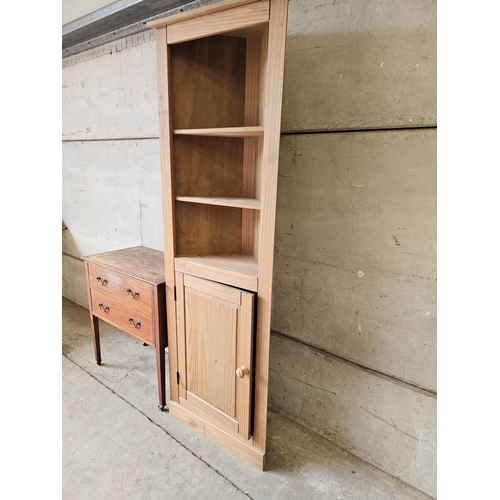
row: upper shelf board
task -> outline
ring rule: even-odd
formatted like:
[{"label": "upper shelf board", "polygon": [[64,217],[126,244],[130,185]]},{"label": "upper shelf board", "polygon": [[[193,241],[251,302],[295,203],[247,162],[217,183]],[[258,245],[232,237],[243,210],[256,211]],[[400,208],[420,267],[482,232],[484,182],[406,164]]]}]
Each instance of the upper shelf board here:
[{"label": "upper shelf board", "polygon": [[261,203],[259,200],[250,198],[222,197],[204,197],[182,196],[176,196],[175,199],[177,201],[193,203],[240,208],[258,210],[261,208]]}]

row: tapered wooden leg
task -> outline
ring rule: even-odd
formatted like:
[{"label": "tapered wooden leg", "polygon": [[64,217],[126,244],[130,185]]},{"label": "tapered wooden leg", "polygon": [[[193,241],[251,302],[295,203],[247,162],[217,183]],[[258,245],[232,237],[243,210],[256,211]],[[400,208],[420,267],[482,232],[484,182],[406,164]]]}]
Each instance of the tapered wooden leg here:
[{"label": "tapered wooden leg", "polygon": [[[164,342],[161,341],[157,343],[156,352],[157,371],[158,381],[159,407],[162,411],[165,408],[166,404],[165,379],[165,347]],[[159,336],[161,337],[161,333]]]},{"label": "tapered wooden leg", "polygon": [[95,358],[98,365],[101,365],[101,358],[100,343],[99,328],[98,317],[91,314],[91,325],[92,335],[94,347]]},{"label": "tapered wooden leg", "polygon": [[165,366],[165,350],[168,344],[166,324],[165,301],[165,285],[163,284],[154,289],[155,313],[155,329],[154,336],[156,352],[157,371],[158,383],[159,405],[160,410],[164,409],[166,405]]}]

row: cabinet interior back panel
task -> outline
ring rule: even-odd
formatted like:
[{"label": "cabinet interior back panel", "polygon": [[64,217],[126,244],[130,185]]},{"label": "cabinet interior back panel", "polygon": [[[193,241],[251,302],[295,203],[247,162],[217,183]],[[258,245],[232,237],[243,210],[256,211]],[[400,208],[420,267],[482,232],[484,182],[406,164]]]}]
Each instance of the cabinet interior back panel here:
[{"label": "cabinet interior back panel", "polygon": [[223,196],[243,197],[243,150],[244,140],[237,138],[207,137],[193,136],[174,136],[173,145],[173,159],[175,184],[174,188],[176,196]]},{"label": "cabinet interior back panel", "polygon": [[175,97],[171,102],[172,112],[172,125],[174,129],[225,127],[244,126],[245,73],[246,39],[226,36],[213,36],[170,46],[170,54],[172,81],[172,92]]},{"label": "cabinet interior back panel", "polygon": [[242,209],[238,208],[180,202],[175,202],[176,230],[176,255],[211,254],[240,254],[242,250]]}]

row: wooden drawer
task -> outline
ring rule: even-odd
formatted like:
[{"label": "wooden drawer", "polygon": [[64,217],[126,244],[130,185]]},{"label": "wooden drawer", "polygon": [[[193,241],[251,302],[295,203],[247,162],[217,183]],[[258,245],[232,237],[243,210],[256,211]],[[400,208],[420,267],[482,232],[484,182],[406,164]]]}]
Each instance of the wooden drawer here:
[{"label": "wooden drawer", "polygon": [[132,304],[130,300],[120,299],[107,292],[92,287],[91,292],[92,314],[102,319],[116,327],[154,346],[153,325],[151,311],[139,306]]},{"label": "wooden drawer", "polygon": [[118,298],[128,301],[137,306],[142,306],[149,311],[152,306],[152,285],[143,281],[141,281],[126,275],[92,263],[88,263],[89,269],[89,286],[93,289],[106,291]]}]

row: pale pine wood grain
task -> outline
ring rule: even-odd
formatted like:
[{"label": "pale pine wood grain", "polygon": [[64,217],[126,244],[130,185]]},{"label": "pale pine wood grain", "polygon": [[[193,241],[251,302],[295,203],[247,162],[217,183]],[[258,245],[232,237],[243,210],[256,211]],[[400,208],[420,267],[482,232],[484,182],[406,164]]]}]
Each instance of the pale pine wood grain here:
[{"label": "pale pine wood grain", "polygon": [[166,298],[167,324],[169,351],[170,400],[178,401],[177,370],[177,344],[176,321],[176,310],[174,298],[175,274],[174,264],[176,237],[174,226],[175,209],[173,195],[172,170],[171,125],[171,113],[169,100],[170,80],[170,56],[166,38],[166,27],[156,30],[157,67],[158,81],[158,103],[160,146],[160,161],[162,192],[162,202],[164,233],[164,251]]},{"label": "pale pine wood grain", "polygon": [[263,0],[252,4],[236,7],[233,9],[188,20],[169,25],[167,36],[167,40],[169,44],[176,44],[200,38],[229,32],[260,25],[267,22],[269,18],[269,1]]},{"label": "pale pine wood grain", "polygon": [[238,435],[231,435],[218,427],[206,421],[178,404],[174,403],[170,405],[170,414],[175,418],[185,423],[191,427],[247,461],[261,470],[264,470],[265,464],[265,452],[253,446],[253,440],[245,440]]},{"label": "pale pine wood grain", "polygon": [[229,302],[238,306],[241,304],[241,292],[234,288],[222,285],[218,283],[188,275],[185,275],[184,280],[184,286],[204,293],[208,296],[210,296]]},{"label": "pale pine wood grain", "polygon": [[243,140],[237,138],[206,136],[174,136],[174,187],[176,196],[221,197],[243,197]]},{"label": "pale pine wood grain", "polygon": [[161,28],[170,24],[174,24],[180,22],[218,12],[220,11],[255,2],[261,0],[222,0],[222,1],[206,6],[162,18],[157,20],[151,21],[146,24],[147,28]]},{"label": "pale pine wood grain", "polygon": [[254,313],[254,295],[247,293],[242,293],[241,298],[242,304],[238,311],[238,318],[236,368],[248,367],[249,373],[242,378],[236,377],[236,420],[240,423],[239,428],[239,434],[247,440],[250,436],[251,405],[252,385],[252,369],[253,358],[252,354],[253,346],[253,337],[254,325],[253,321]]},{"label": "pale pine wood grain", "polygon": [[[269,36],[269,25],[266,25],[259,37],[259,47],[260,49],[258,63],[258,77],[259,81],[258,88],[258,124],[264,125],[264,116],[266,101],[266,92],[267,64]],[[263,153],[264,137],[262,136],[256,139],[255,183],[254,192],[255,198],[261,200],[262,173],[263,165]],[[254,213],[253,248],[253,255],[259,261],[259,245],[261,226],[260,227],[261,213]]]},{"label": "pale pine wood grain", "polygon": [[[178,308],[178,314],[184,313],[184,349],[186,361],[186,395],[190,392],[212,407],[237,421],[239,434],[229,431],[225,425],[194,402],[189,409],[171,400],[171,414],[204,433],[262,469],[265,462],[270,323],[277,179],[285,39],[288,0],[272,0],[270,12],[268,1],[195,17],[169,25],[166,34],[172,57],[171,87],[173,108],[170,113],[176,131],[174,145],[174,178],[170,177],[164,187],[168,192],[170,213],[175,215],[171,226],[164,227],[174,245],[172,263],[178,272],[183,272],[183,306]],[[241,304],[228,299],[227,291],[217,292],[221,280],[257,291],[256,350],[253,354],[253,294],[239,290]],[[211,205],[228,199],[245,198],[260,201],[260,210],[229,206]],[[236,376],[236,369],[248,365],[250,372],[241,378]],[[252,368],[255,380],[255,400],[250,397]],[[230,143],[216,141],[242,141],[241,151]],[[260,127],[255,136],[247,137],[251,127]],[[219,174],[227,167],[232,181]],[[198,275],[213,280],[200,285]],[[166,131],[171,142],[172,127]],[[243,267],[251,263],[250,273]]]},{"label": "pale pine wood grain", "polygon": [[257,261],[250,255],[238,255],[225,254],[223,255],[207,255],[179,256],[175,258],[175,270],[240,288],[256,292],[257,291],[258,271]]},{"label": "pale pine wood grain", "polygon": [[[250,126],[258,123],[259,95],[259,71],[260,37],[247,38],[246,51],[245,90],[245,126]],[[243,161],[243,196],[255,198],[255,168],[257,140],[248,138],[244,140]],[[242,210],[242,252],[245,254],[253,254],[254,218],[254,213],[248,210]],[[257,127],[263,131],[263,127]]]},{"label": "pale pine wood grain", "polygon": [[287,22],[288,0],[273,0],[270,12],[269,34],[265,92],[264,125],[265,130],[262,156],[261,199],[262,205],[260,226],[259,259],[258,309],[255,378],[255,419],[254,432],[255,446],[262,450],[266,448],[269,355],[271,315],[275,220],[280,136],[283,75]]},{"label": "pale pine wood grain", "polygon": [[187,388],[191,392],[231,417],[235,417],[235,381],[234,372],[236,361],[237,305],[220,297],[232,293],[234,289],[196,278],[192,278],[189,282],[189,288],[185,282],[185,323],[187,358]]},{"label": "pale pine wood grain", "polygon": [[247,28],[236,30],[226,33],[226,37],[227,36],[242,38],[251,38],[258,37],[266,27],[268,23],[264,21],[264,23],[254,26]]},{"label": "pale pine wood grain", "polygon": [[245,89],[245,40],[221,35],[208,37],[170,46],[171,60],[171,82],[172,94],[176,96],[172,101],[172,122],[175,130],[192,129],[242,127],[244,123]]},{"label": "pale pine wood grain", "polygon": [[[236,377],[236,369],[245,366],[252,368],[253,320],[253,294],[188,275],[178,278],[178,283],[183,282],[184,289],[182,301],[185,319],[178,319],[180,333],[182,323],[185,334],[185,347],[187,355],[187,374],[188,402],[190,392],[208,406],[202,410],[213,417],[222,412],[238,423],[237,432],[247,440],[250,436],[250,401],[252,390],[251,373],[241,378]],[[210,406],[216,408],[217,412],[210,411]],[[228,425],[233,431],[234,426]],[[218,421],[224,418],[219,416]]]},{"label": "pale pine wood grain", "polygon": [[241,208],[196,204],[180,202],[176,202],[176,227],[177,255],[216,254],[241,254]]},{"label": "pale pine wood grain", "polygon": [[253,256],[256,261],[260,260],[259,259],[259,247],[260,225],[260,219],[261,219],[260,215],[261,215],[259,210],[258,212],[254,212],[253,225]]},{"label": "pale pine wood grain", "polygon": [[[231,137],[240,138],[257,137],[263,135],[264,131],[264,128],[260,126],[246,126],[242,127],[229,127],[209,128],[187,129],[176,129],[172,132],[176,135],[212,136],[217,137]],[[245,118],[245,124],[247,121],[246,116]]]},{"label": "pale pine wood grain", "polygon": [[240,208],[250,210],[259,210],[261,205],[260,201],[255,199],[249,198],[223,197],[212,196],[210,197],[182,196],[175,196],[176,201],[212,205],[231,207]]},{"label": "pale pine wood grain", "polygon": [[187,400],[180,399],[180,404],[190,410],[202,414],[207,421],[211,421],[216,425],[221,425],[231,432],[238,433],[239,429],[239,424],[237,420],[229,416],[190,392],[187,392]]}]

